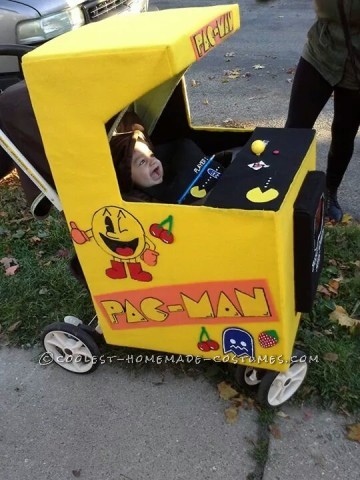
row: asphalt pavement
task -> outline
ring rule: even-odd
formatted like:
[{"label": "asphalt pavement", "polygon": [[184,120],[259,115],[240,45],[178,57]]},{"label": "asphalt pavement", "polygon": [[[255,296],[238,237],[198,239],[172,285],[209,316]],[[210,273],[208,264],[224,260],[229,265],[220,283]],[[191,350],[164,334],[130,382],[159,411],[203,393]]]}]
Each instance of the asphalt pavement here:
[{"label": "asphalt pavement", "polygon": [[[230,403],[220,398],[215,384],[205,378],[193,377],[154,366],[137,370],[123,365],[106,363],[90,375],[74,375],[52,364],[45,366],[39,364],[39,353],[37,349],[24,350],[2,347],[0,354],[0,480],[72,480],[76,478],[87,480],[213,480],[229,478],[233,480],[319,480],[355,480],[359,478],[360,465],[359,442],[347,440],[347,427],[358,419],[318,409],[310,405],[303,406],[285,405],[278,411],[271,429],[264,428],[259,421],[259,411],[255,408],[240,408],[237,420],[232,424],[227,423],[224,413]],[[262,126],[282,126],[285,119],[293,69],[301,51],[306,31],[313,18],[311,2],[307,0],[283,0],[257,1],[245,0],[240,3],[242,14],[242,29],[230,40],[188,71],[188,88],[194,123],[216,123],[224,125],[235,121]],[[340,191],[344,209],[360,219],[359,145],[357,140],[354,158]],[[319,168],[324,168],[329,140],[332,107],[330,102],[317,122]],[[223,1],[159,1],[152,2],[160,8],[227,3]],[[232,70],[236,78],[227,78],[226,71]],[[265,67],[255,69],[254,64]]]},{"label": "asphalt pavement", "polygon": [[0,479],[5,480],[73,480],[77,478],[88,480],[222,480],[228,478],[239,480],[334,480],[358,480],[360,468],[359,443],[346,439],[346,426],[354,423],[356,419],[317,409],[311,406],[297,407],[285,405],[279,410],[270,429],[261,426],[258,409],[241,407],[236,421],[230,424],[226,422],[225,411],[231,403],[220,398],[216,385],[202,377],[192,378],[187,375],[154,366],[138,370],[122,364],[106,363],[89,375],[78,375],[65,371],[55,364],[39,365],[39,349],[24,350],[2,347],[0,351]]}]

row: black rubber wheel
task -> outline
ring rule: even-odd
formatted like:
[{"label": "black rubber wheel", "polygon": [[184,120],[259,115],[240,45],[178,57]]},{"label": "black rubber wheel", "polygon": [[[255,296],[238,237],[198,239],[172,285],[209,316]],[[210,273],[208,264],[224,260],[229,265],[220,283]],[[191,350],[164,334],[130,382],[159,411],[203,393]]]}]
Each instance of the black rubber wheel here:
[{"label": "black rubber wheel", "polygon": [[291,362],[289,369],[285,372],[267,371],[263,377],[258,389],[257,395],[257,399],[260,404],[270,407],[277,407],[283,404],[293,396],[298,390],[305,379],[308,368],[307,357],[305,353],[298,350],[294,350]]},{"label": "black rubber wheel", "polygon": [[41,334],[41,341],[46,352],[43,363],[48,364],[53,362],[68,371],[79,374],[91,373],[98,367],[99,363],[100,351],[97,344],[90,334],[79,327],[70,324],[58,322],[48,325]]},{"label": "black rubber wheel", "polygon": [[243,365],[236,365],[234,375],[235,380],[237,384],[243,388],[250,390],[254,390],[258,388],[267,370],[256,368],[251,366]]}]

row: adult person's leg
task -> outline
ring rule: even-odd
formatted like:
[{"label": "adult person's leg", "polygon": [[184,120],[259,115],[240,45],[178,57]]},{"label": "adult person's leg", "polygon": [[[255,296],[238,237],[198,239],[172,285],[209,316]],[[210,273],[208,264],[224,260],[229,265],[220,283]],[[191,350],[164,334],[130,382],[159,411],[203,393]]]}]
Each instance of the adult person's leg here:
[{"label": "adult person's leg", "polygon": [[333,87],[327,82],[311,64],[301,57],[296,70],[293,84],[289,104],[288,117],[284,128],[312,128],[318,116],[329,99],[333,91]]},{"label": "adult person's leg", "polygon": [[359,128],[360,120],[360,92],[356,90],[352,90],[335,87],[334,94],[334,116],[331,129],[332,135],[330,148],[328,156],[328,160],[326,176],[326,181],[328,192],[328,203],[327,208],[329,218],[336,221],[341,221],[343,213],[337,199],[337,191],[353,155],[355,138]]},{"label": "adult person's leg", "polygon": [[[0,96],[0,124],[5,133],[19,150],[44,178],[48,183],[54,187],[54,183],[44,149],[39,129],[36,120],[27,88],[25,82],[21,81],[5,90]],[[18,172],[25,195],[35,217],[41,218],[47,215],[51,207],[50,202],[22,170],[18,167]]]}]

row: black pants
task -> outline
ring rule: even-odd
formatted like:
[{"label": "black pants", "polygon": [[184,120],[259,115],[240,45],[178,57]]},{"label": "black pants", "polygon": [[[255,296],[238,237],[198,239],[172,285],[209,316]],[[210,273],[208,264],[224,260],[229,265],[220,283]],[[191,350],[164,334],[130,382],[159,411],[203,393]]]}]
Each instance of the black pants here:
[{"label": "black pants", "polygon": [[338,189],[353,154],[354,142],[360,124],[360,91],[352,90],[331,86],[312,65],[301,57],[296,71],[290,99],[288,116],[285,127],[290,128],[312,128],[318,116],[333,93],[334,93],[334,114],[331,131],[332,136],[328,159],[326,175],[327,188],[332,192]]},{"label": "black pants", "polygon": [[[40,133],[32,107],[28,91],[26,87],[25,82],[21,81],[5,90],[0,96],[0,127],[13,143],[27,159],[54,189],[54,184],[48,162],[45,153]],[[31,205],[34,200],[41,192],[26,174],[18,167],[18,171],[21,182],[28,204]],[[0,179],[16,167],[10,158],[0,146]]]}]

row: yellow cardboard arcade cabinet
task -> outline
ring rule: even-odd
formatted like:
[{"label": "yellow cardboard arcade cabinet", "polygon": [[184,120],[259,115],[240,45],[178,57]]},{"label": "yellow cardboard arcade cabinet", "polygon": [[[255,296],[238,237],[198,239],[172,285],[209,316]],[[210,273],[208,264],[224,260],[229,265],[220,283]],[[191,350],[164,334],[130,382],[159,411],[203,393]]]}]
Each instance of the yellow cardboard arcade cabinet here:
[{"label": "yellow cardboard arcade cabinet", "polygon": [[[183,77],[185,70],[234,33],[240,25],[238,4],[209,7],[175,9],[107,19],[54,39],[24,57],[23,68],[45,148],[77,254],[94,303],[100,326],[107,343],[181,354],[196,355],[221,361],[238,362],[280,372],[288,370],[301,311],[310,309],[322,257],[322,177],[315,170],[315,143],[313,131],[258,128],[251,132],[241,130],[191,126]],[[172,134],[182,130],[205,150],[206,158],[194,166],[185,195],[204,199],[203,205],[190,205],[180,201],[172,203],[149,203],[123,201],[109,147],[107,121],[128,108],[134,109],[142,118],[154,142],[168,139],[164,133],[170,122]],[[210,190],[198,174],[205,172],[215,178],[214,168],[210,169],[211,152],[241,146]]]}]

